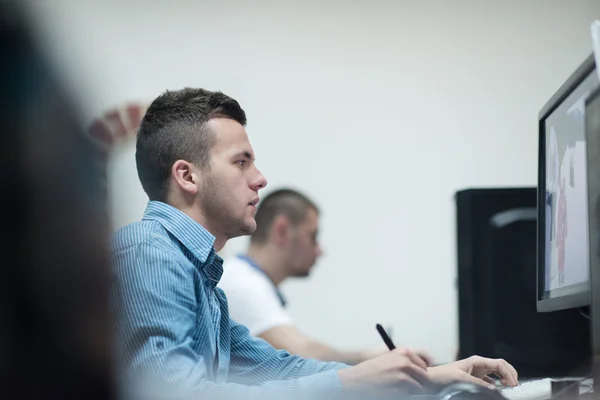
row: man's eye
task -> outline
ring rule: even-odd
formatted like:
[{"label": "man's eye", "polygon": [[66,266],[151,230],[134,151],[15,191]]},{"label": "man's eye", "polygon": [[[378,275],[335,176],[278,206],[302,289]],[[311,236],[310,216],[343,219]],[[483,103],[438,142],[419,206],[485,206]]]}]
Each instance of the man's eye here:
[{"label": "man's eye", "polygon": [[246,162],[246,160],[239,160],[235,162],[237,163],[237,164],[241,166],[243,166]]}]

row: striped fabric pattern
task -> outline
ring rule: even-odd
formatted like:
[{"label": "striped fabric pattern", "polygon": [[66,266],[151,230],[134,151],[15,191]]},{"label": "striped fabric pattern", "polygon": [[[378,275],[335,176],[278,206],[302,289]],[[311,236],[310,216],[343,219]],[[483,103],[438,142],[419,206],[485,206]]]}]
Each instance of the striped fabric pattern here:
[{"label": "striped fabric pattern", "polygon": [[192,394],[201,394],[207,398],[296,398],[320,394],[341,394],[341,385],[336,370],[347,367],[342,364],[303,359],[275,349],[266,342],[250,335],[248,329],[230,319],[225,293],[217,286],[223,271],[223,261],[213,247],[214,237],[199,224],[177,209],[161,202],[150,201],[142,220],[119,230],[114,234],[111,244],[115,277],[112,308],[116,331],[116,346],[120,369],[128,381],[136,381],[140,377],[155,384],[180,389]]}]

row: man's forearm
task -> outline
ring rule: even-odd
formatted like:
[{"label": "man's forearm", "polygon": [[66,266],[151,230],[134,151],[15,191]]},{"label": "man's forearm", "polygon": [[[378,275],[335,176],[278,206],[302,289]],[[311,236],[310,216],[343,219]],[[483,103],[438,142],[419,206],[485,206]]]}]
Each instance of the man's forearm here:
[{"label": "man's forearm", "polygon": [[330,362],[337,362],[349,365],[355,365],[367,360],[368,358],[366,352],[360,351],[340,351],[317,341],[312,340],[306,344],[300,352],[304,354],[297,354],[305,358],[312,358]]},{"label": "man's forearm", "polygon": [[306,358],[315,359],[328,362],[337,362],[349,365],[355,365],[382,354],[387,350],[383,346],[382,349],[364,351],[340,351],[326,344],[305,335],[294,326],[277,326],[258,335],[277,349],[285,350],[291,354]]}]

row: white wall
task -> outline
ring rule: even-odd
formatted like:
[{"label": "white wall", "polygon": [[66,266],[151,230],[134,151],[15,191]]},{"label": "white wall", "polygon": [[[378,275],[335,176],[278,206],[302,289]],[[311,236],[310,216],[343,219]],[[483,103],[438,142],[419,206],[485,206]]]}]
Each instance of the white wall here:
[{"label": "white wall", "polygon": [[[600,4],[597,0],[529,1],[278,1],[268,2],[148,1],[126,2],[114,1],[31,0],[44,24],[41,28],[61,69],[77,91],[87,119],[128,100],[151,100],[163,90],[192,85],[221,90],[239,100],[249,116],[248,129],[259,163],[272,188],[290,184],[312,195],[322,208],[322,240],[327,252],[310,279],[288,283],[284,289],[290,300],[290,311],[301,328],[319,338],[347,348],[380,343],[373,325],[378,321],[392,327],[397,343],[429,348],[439,361],[451,361],[457,348],[456,276],[453,192],[466,187],[536,185],[537,113],[563,81],[592,52],[589,23],[600,16]],[[111,165],[115,226],[140,218],[146,199],[137,181],[131,144],[120,151]],[[244,240],[234,240],[226,249],[229,254],[244,248]]]}]

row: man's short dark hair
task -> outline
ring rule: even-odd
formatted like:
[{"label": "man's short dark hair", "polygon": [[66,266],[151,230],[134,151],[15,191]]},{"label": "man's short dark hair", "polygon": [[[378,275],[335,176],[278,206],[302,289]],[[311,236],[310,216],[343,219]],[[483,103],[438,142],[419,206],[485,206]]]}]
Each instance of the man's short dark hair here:
[{"label": "man's short dark hair", "polygon": [[319,210],[315,203],[306,196],[293,189],[283,188],[270,193],[260,201],[255,217],[257,227],[251,238],[251,243],[258,244],[265,243],[269,236],[269,232],[272,224],[276,217],[282,215],[286,216],[293,226],[297,226],[304,221],[309,210],[312,209],[319,213]]},{"label": "man's short dark hair", "polygon": [[246,125],[246,115],[237,101],[220,92],[214,92],[203,89],[185,88],[177,91],[166,91],[153,101],[142,120],[137,134],[136,151],[136,161],[139,179],[150,200],[165,201],[168,193],[168,184],[172,167],[176,160],[183,159],[205,169],[210,167],[210,152],[215,141],[214,133],[205,125],[211,118],[227,118],[237,121],[242,125]]}]

